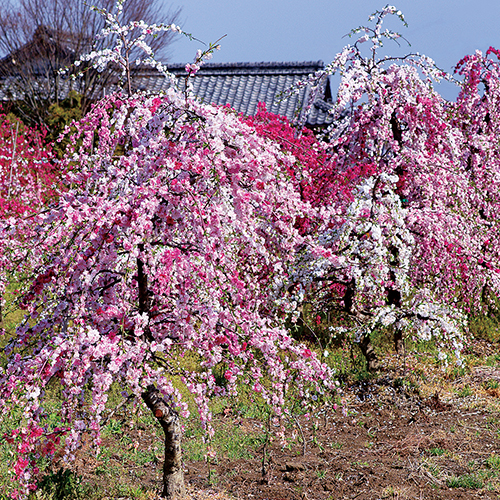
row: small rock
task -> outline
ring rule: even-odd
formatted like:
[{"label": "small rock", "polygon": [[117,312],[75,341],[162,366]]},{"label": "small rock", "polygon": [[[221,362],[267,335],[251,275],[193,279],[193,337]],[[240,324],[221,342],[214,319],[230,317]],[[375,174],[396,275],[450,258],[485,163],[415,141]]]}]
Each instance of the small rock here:
[{"label": "small rock", "polygon": [[287,472],[288,471],[304,471],[306,468],[305,464],[301,462],[286,462],[285,467]]}]

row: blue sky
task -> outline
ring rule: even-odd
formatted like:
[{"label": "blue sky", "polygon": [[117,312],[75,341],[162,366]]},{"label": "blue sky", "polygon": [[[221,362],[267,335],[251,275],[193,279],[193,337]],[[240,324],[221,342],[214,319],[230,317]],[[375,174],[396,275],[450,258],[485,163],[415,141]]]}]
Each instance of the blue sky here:
[{"label": "blue sky", "polygon": [[[172,6],[182,6],[181,27],[206,43],[212,42],[225,35],[221,50],[214,55],[213,62],[302,61],[321,60],[327,63],[351,40],[342,37],[355,27],[366,24],[368,17],[373,11],[383,8],[387,2],[375,0],[183,0],[177,3],[173,0]],[[403,12],[409,27],[405,28],[395,17],[387,21],[387,27],[400,32],[411,42],[411,47],[403,46],[401,50],[394,42],[386,47],[393,55],[400,55],[404,52],[412,51],[431,56],[441,68],[449,71],[465,55],[478,49],[484,51],[491,45],[500,47],[500,0],[395,0],[391,3]],[[190,62],[201,44],[183,39],[172,45],[170,62]],[[453,91],[442,88],[443,95],[450,98]]]}]

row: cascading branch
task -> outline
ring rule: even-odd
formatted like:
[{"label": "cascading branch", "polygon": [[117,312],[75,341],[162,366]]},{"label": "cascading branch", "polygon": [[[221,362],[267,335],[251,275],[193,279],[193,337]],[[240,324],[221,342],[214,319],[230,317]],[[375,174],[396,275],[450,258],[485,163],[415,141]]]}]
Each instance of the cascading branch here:
[{"label": "cascading branch", "polygon": [[[16,303],[27,313],[6,350],[10,360],[0,374],[0,406],[5,413],[12,403],[23,408],[25,422],[8,437],[17,445],[16,476],[26,488],[34,484],[34,449],[51,451],[64,433],[67,457],[71,458],[80,445],[82,432],[91,432],[97,446],[109,388],[117,382],[126,393],[142,397],[165,428],[173,454],[180,453],[178,417],[188,415],[187,406],[172,380],[178,375],[195,398],[203,424],[211,434],[208,400],[213,395],[236,394],[238,381],[244,381],[269,402],[278,414],[285,410],[285,396],[292,382],[299,398],[308,384],[321,393],[332,387],[331,372],[309,349],[292,341],[284,327],[285,315],[275,306],[276,280],[281,280],[305,241],[295,226],[296,218],[315,214],[313,209],[301,200],[286,172],[295,159],[243,122],[229,109],[202,105],[172,90],[164,97],[108,97],[76,126],[78,130],[70,142],[82,145],[67,157],[71,189],[61,197],[58,205],[34,217],[20,244],[12,237],[17,229],[6,223],[2,227],[2,247],[16,277],[21,273],[31,276]],[[65,425],[53,430],[44,419],[44,401],[47,385],[57,378],[64,402],[61,417]],[[165,496],[173,496],[182,491],[182,469],[175,458],[165,470]],[[191,370],[181,360],[188,352],[197,363]],[[224,385],[217,384],[215,369],[223,373]]]},{"label": "cascading branch", "polygon": [[[408,283],[407,291],[402,290],[394,279],[380,281],[377,299],[373,296],[374,288],[365,286],[372,281],[373,265],[366,265],[371,258],[354,266],[349,275],[342,266],[332,277],[330,304],[359,321],[359,304],[355,313],[350,305],[354,297],[370,315],[366,318],[367,332],[372,331],[372,316],[378,318],[386,307],[401,308],[404,301],[414,297],[426,297],[433,312],[431,323],[439,327],[426,329],[424,337],[431,331],[448,333],[453,329],[449,320],[436,320],[436,312],[444,313],[458,325],[464,324],[464,315],[492,311],[500,294],[500,260],[498,251],[500,238],[498,182],[500,173],[498,147],[498,52],[490,48],[485,58],[480,52],[461,61],[458,68],[464,78],[460,95],[456,103],[445,101],[433,87],[434,81],[453,78],[437,68],[432,60],[418,54],[408,54],[403,57],[376,57],[384,41],[402,39],[401,34],[382,28],[385,16],[394,15],[406,24],[400,11],[389,5],[371,16],[374,26],[357,28],[350,33],[359,37],[353,45],[349,45],[322,71],[299,83],[290,93],[307,84],[319,90],[321,80],[337,72],[341,77],[337,98],[332,105],[333,124],[322,136],[327,143],[317,164],[305,161],[304,165],[311,177],[302,190],[303,196],[316,206],[336,210],[349,223],[349,209],[357,203],[356,184],[385,175],[397,178],[394,190],[404,209],[404,228],[412,237],[411,258],[406,268]],[[351,234],[363,237],[363,220],[358,218],[358,228]],[[321,284],[322,298],[318,308],[326,306],[325,281]],[[338,229],[344,222],[341,217],[329,224]],[[383,245],[391,249],[390,232]],[[362,47],[370,45],[369,55],[364,55]],[[308,298],[314,297],[316,287],[311,287]],[[308,106],[314,102],[315,93],[311,92]],[[342,257],[349,245],[335,257]],[[355,171],[354,183],[348,182]]]}]

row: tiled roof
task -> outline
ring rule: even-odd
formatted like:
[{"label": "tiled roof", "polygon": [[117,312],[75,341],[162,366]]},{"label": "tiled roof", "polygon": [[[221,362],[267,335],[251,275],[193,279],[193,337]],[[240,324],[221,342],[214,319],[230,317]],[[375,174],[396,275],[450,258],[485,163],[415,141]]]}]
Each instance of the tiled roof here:
[{"label": "tiled roof", "polygon": [[[197,97],[207,103],[219,105],[227,104],[246,115],[256,114],[258,102],[265,102],[268,111],[292,119],[300,109],[301,104],[305,101],[310,90],[308,85],[301,89],[300,93],[284,101],[280,101],[279,94],[289,88],[294,84],[319,70],[324,68],[324,64],[321,60],[313,62],[271,62],[249,63],[209,63],[202,66],[193,79],[194,92]],[[156,92],[167,89],[169,84],[168,80],[154,70],[143,69],[133,77],[133,85],[135,89]],[[323,125],[329,121],[328,108],[328,101],[331,97],[330,83],[327,78],[324,83],[323,93],[324,97],[311,110],[307,122],[309,126]],[[186,74],[184,65],[174,64],[168,66],[169,71],[180,78],[185,78]]]},{"label": "tiled roof", "polygon": [[52,65],[57,61],[58,67],[63,67],[74,62],[76,54],[90,49],[91,45],[89,41],[82,36],[76,37],[68,33],[55,30],[51,28],[41,25],[35,30],[32,40],[10,53],[0,59],[0,75],[2,79],[14,76],[23,68],[33,77],[39,76],[42,77],[49,71],[56,69]]},{"label": "tiled roof", "polygon": [[[314,62],[271,62],[249,63],[208,63],[201,67],[192,81],[195,95],[205,103],[220,105],[228,104],[239,112],[248,115],[256,114],[258,102],[264,102],[268,111],[284,116],[291,120],[299,113],[302,105],[306,100],[310,90],[310,86],[305,86],[295,95],[286,100],[280,100],[279,94],[288,89],[294,84],[319,70],[325,68],[322,61]],[[157,93],[168,88],[171,81],[152,68],[140,68],[133,74],[132,81],[134,90],[140,90]],[[310,111],[306,124],[311,127],[321,126],[331,122],[331,117],[328,113],[331,92],[329,79],[323,81],[323,98],[319,98]],[[21,99],[22,83],[15,75],[0,77],[0,100]],[[170,64],[167,69],[179,79],[180,87],[187,74],[183,64]],[[79,84],[78,80],[70,85],[69,80],[62,80],[59,86],[60,96],[68,92],[71,87],[78,91]],[[41,94],[51,91],[44,78],[40,78],[30,83],[40,88]],[[106,87],[106,93],[115,91],[117,86]]]}]

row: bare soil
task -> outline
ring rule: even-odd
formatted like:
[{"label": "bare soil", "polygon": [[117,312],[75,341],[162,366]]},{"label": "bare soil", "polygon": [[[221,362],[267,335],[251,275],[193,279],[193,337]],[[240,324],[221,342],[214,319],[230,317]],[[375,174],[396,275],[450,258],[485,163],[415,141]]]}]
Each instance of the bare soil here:
[{"label": "bare soil", "polygon": [[[277,438],[255,450],[251,459],[228,460],[221,457],[217,463],[185,462],[185,477],[192,499],[312,500],[335,499],[375,500],[380,499],[500,499],[500,388],[500,367],[473,366],[467,374],[447,382],[442,379],[433,385],[432,373],[427,376],[426,390],[402,382],[395,372],[387,370],[374,379],[351,384],[343,393],[346,404],[343,408],[323,407],[307,420],[304,416],[286,423],[286,447]],[[228,430],[237,427],[245,434],[265,434],[265,423],[256,419],[242,418],[229,408],[215,416],[215,425]],[[138,482],[152,488],[159,487],[162,462],[131,466],[129,481]],[[94,463],[82,456],[76,461],[77,470],[87,483],[100,484],[100,479],[93,471]],[[141,448],[151,446],[152,437],[147,433],[131,430],[131,438]]]},{"label": "bare soil", "polygon": [[[217,486],[231,493],[235,498],[260,500],[339,499],[373,500],[382,498],[415,499],[500,499],[499,491],[487,491],[487,480],[482,488],[451,488],[447,485],[451,478],[473,475],[478,469],[489,470],[485,465],[488,458],[500,452],[499,423],[489,412],[474,410],[465,412],[451,403],[444,403],[437,396],[426,399],[400,397],[382,404],[370,400],[349,404],[347,417],[341,410],[323,410],[320,415],[308,421],[300,419],[307,447],[304,454],[301,442],[285,450],[278,442],[272,443],[264,464],[264,475],[262,456],[253,460],[224,461],[209,467],[217,473]],[[186,478],[189,483],[199,489],[207,488],[208,466],[203,463],[188,463]],[[224,425],[258,427],[261,423],[226,418]]]}]

